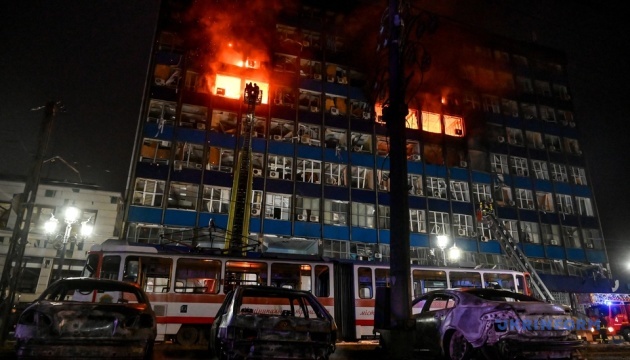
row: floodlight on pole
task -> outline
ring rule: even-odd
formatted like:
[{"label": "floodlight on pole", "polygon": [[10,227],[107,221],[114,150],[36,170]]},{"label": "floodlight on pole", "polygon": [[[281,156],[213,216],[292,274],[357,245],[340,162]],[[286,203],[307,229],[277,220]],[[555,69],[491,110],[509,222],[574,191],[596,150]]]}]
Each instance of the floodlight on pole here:
[{"label": "floodlight on pole", "polygon": [[[77,207],[66,207],[63,220],[66,225],[62,238],[62,244],[59,265],[58,264],[56,279],[62,279],[62,271],[66,250],[67,244],[72,236],[73,225],[78,222],[81,212]],[[47,234],[52,237],[54,236],[55,238],[61,236],[56,232],[60,221],[53,215],[51,215],[51,219],[45,223],[44,227]],[[87,238],[92,234],[93,227],[88,220],[82,222],[81,228],[79,234],[74,237]]]},{"label": "floodlight on pole", "polygon": [[449,239],[447,235],[438,235],[437,238],[437,245],[440,249],[443,255],[443,260],[444,266],[447,266],[446,254],[445,250],[448,244]]},{"label": "floodlight on pole", "polygon": [[453,245],[449,250],[449,259],[454,262],[460,259],[462,254],[461,249],[459,249],[454,243]]}]

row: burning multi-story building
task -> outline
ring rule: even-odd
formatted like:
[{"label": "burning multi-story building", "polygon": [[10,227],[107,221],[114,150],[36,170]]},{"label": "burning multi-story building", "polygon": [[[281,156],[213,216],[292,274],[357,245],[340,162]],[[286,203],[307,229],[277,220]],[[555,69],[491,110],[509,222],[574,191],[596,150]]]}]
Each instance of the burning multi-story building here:
[{"label": "burning multi-story building", "polygon": [[[213,1],[166,1],[162,6],[138,138],[125,217],[125,236],[130,240],[149,243],[181,242],[204,248],[224,249],[230,215],[235,205],[231,194],[244,134],[250,136],[253,180],[249,206],[249,239],[243,240],[246,248],[264,253],[315,254],[333,258],[388,261],[390,245],[390,141],[406,141],[411,262],[429,265],[445,251],[434,246],[436,235],[446,235],[463,253],[452,265],[463,267],[509,267],[490,229],[475,216],[479,201],[493,201],[497,216],[553,292],[564,293],[583,286],[584,277],[592,278],[584,292],[600,292],[607,284],[607,257],[585,159],[580,148],[578,120],[573,113],[564,55],[558,51],[470,30],[423,12],[415,14],[403,46],[406,101],[410,111],[406,118],[406,140],[390,139],[382,117],[382,104],[386,103],[388,70],[384,32],[388,32],[384,7],[351,6],[352,1],[325,8],[296,3],[270,6],[267,2]],[[263,95],[248,133],[243,125],[247,109],[242,93],[249,82],[257,84]]]}]

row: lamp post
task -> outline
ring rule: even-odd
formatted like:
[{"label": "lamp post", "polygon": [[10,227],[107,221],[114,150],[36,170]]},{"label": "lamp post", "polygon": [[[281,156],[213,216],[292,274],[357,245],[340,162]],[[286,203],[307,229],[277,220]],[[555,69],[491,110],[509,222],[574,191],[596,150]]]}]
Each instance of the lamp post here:
[{"label": "lamp post", "polygon": [[462,250],[458,248],[455,243],[454,243],[452,247],[449,250],[449,259],[453,262],[459,260],[462,254],[461,251]]},{"label": "lamp post", "polygon": [[437,245],[440,249],[443,255],[443,260],[444,266],[447,266],[446,254],[445,250],[448,244],[448,236],[444,235],[438,235],[437,238]]},{"label": "lamp post", "polygon": [[[72,226],[78,222],[80,214],[80,210],[75,207],[68,207],[65,211],[63,220],[66,225],[62,239],[62,246],[59,265],[57,269],[56,279],[62,279],[62,271],[66,250],[67,244],[72,236]],[[57,231],[59,220],[52,215],[50,220],[45,223],[45,230],[48,235],[58,237],[61,235]],[[88,224],[89,219],[82,223],[79,235],[75,235],[75,238],[86,238],[91,235],[93,229],[92,225]]]}]

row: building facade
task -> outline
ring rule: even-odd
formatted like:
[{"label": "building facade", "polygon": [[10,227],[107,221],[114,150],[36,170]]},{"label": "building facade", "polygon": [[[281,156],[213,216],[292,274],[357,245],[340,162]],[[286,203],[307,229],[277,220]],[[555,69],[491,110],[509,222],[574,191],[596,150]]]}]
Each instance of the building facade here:
[{"label": "building facade", "polygon": [[[242,140],[247,106],[242,101],[246,83],[256,83],[263,92],[262,104],[256,107],[252,136],[253,182],[250,221],[250,239],[257,251],[296,254],[316,254],[333,258],[388,261],[390,241],[390,207],[396,204],[389,196],[389,137],[382,115],[387,80],[386,47],[382,46],[382,9],[342,6],[325,9],[303,4],[268,11],[266,17],[250,17],[256,9],[232,8],[184,2],[167,2],[162,7],[140,126],[125,214],[124,236],[131,241],[150,243],[190,243],[196,246],[224,247],[221,235],[229,221],[233,177]],[[497,215],[553,291],[566,294],[592,278],[584,292],[600,292],[609,285],[607,256],[586,161],[580,147],[579,116],[574,115],[564,55],[558,51],[471,30],[441,19],[434,32],[408,34],[406,53],[413,52],[406,66],[406,131],[411,261],[429,265],[443,252],[436,245],[436,235],[446,235],[464,254],[451,265],[466,267],[509,267],[498,242],[476,215],[479,201],[493,201]],[[419,13],[417,18],[430,29],[435,16]]]},{"label": "building facade", "polygon": [[[91,186],[76,184],[55,183],[43,181],[39,186],[29,227],[29,231],[16,292],[21,302],[33,301],[52,281],[56,280],[64,248],[62,242],[65,228],[64,211],[69,206],[73,206],[81,210],[77,223],[73,225],[65,248],[66,252],[63,258],[63,266],[61,272],[63,277],[80,276],[85,262],[87,252],[93,244],[99,244],[117,234],[117,226],[119,232],[120,220],[117,215],[122,212],[122,198],[120,193],[99,190]],[[18,205],[14,199],[24,190],[25,182],[17,180],[0,180],[0,273],[4,267],[17,216],[16,211]],[[59,220],[59,225],[55,234],[46,234],[44,224],[53,216]],[[93,226],[92,234],[85,238],[77,235],[82,222]]]}]

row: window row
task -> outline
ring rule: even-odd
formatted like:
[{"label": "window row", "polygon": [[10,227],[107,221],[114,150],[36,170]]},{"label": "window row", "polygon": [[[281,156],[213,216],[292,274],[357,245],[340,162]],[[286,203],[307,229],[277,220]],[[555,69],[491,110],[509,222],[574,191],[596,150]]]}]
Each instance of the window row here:
[{"label": "window row", "polygon": [[523,157],[514,156],[510,156],[503,154],[491,153],[491,172],[498,174],[510,174],[518,176],[528,177],[532,176],[537,179],[544,180],[551,180],[559,182],[570,182],[577,185],[587,185],[586,173],[584,168],[575,166],[568,166],[563,164],[553,163],[549,163],[543,160],[528,159]]}]

